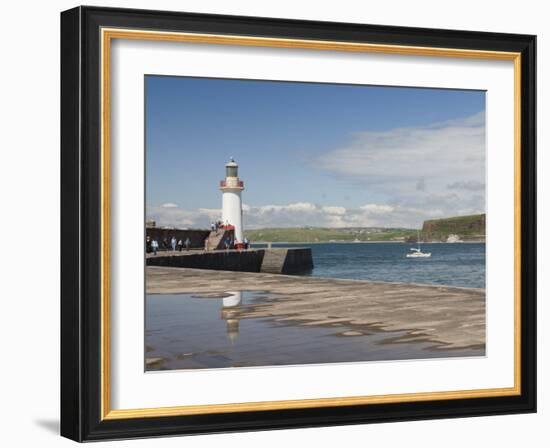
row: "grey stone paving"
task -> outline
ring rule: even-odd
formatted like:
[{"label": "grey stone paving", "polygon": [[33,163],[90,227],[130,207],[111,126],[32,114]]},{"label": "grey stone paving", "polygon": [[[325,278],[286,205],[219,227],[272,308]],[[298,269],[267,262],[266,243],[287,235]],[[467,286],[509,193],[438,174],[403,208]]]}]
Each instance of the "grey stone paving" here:
[{"label": "grey stone paving", "polygon": [[245,308],[239,313],[239,318],[256,317],[268,317],[281,321],[298,322],[302,325],[329,325],[336,322],[347,322],[354,326],[361,325],[387,331],[405,331],[405,336],[399,341],[430,341],[442,349],[482,348],[485,344],[485,290],[470,288],[346,280],[261,273],[251,273],[147,266],[146,271],[147,294],[208,293],[220,293],[237,290],[258,291],[265,290],[277,295],[277,299],[255,307]]}]

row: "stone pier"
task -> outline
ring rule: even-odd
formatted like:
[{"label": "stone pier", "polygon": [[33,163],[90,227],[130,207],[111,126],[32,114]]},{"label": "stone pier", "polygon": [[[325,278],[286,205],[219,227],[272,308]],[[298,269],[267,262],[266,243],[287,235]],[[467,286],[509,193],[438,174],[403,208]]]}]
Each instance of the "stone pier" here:
[{"label": "stone pier", "polygon": [[261,249],[233,250],[220,250],[208,251],[200,250],[166,251],[160,252],[156,255],[148,254],[146,260],[148,266],[154,266],[188,268],[248,272],[266,272],[274,274],[290,274],[311,271],[313,264],[311,248],[263,248]]}]

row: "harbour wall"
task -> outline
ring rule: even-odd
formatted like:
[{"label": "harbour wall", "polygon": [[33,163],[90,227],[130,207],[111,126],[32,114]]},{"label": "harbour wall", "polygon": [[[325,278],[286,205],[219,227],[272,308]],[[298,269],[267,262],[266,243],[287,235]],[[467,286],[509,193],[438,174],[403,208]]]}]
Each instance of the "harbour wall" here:
[{"label": "harbour wall", "polygon": [[310,271],[313,267],[311,248],[272,248],[270,249],[259,249],[216,251],[201,251],[160,253],[155,256],[151,254],[147,254],[147,266],[153,266],[172,267],[249,272],[265,272],[277,274],[290,274]]},{"label": "harbour wall", "polygon": [[305,272],[309,271],[313,269],[313,262],[311,248],[270,248],[266,249],[263,249],[264,253],[262,264],[259,272],[286,274],[291,274]]}]

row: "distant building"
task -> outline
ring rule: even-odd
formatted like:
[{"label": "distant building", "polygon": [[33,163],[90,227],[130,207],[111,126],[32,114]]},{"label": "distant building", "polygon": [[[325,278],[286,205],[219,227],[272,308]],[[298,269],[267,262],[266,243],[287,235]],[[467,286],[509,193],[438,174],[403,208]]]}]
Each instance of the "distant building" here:
[{"label": "distant building", "polygon": [[447,243],[457,243],[462,242],[462,241],[459,236],[460,235],[453,234],[449,234],[446,240]]},{"label": "distant building", "polygon": [[153,220],[147,220],[145,224],[146,224],[146,228],[155,228],[156,226],[156,222]]}]

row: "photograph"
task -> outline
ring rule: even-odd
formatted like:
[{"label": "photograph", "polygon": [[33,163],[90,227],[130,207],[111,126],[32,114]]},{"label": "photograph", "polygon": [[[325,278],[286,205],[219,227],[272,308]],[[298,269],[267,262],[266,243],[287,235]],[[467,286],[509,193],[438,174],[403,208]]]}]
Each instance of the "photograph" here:
[{"label": "photograph", "polygon": [[144,209],[145,309],[144,370],[149,371],[262,367],[340,363],[354,363],[486,356],[486,90],[479,90],[288,81],[282,80],[210,78],[145,74],[144,85],[145,205]]},{"label": "photograph", "polygon": [[[62,11],[60,18],[60,127],[50,127],[60,141],[60,269],[61,333],[56,335],[60,358],[60,371],[60,435],[78,442],[185,435],[328,427],[369,424],[369,440],[387,444],[387,430],[371,438],[381,422],[416,426],[425,447],[426,424],[438,444],[451,434],[471,434],[451,428],[461,418],[483,416],[476,426],[488,444],[502,428],[501,414],[537,413],[537,350],[537,271],[537,218],[537,138],[537,40],[542,28],[512,25],[518,13],[502,14],[489,26],[456,27],[456,18],[471,19],[471,9],[436,15],[422,28],[423,13],[392,7],[386,19],[337,8],[339,16],[256,14],[254,10],[182,11],[79,6]],[[514,426],[513,438],[536,433],[533,426]],[[399,431],[406,444],[414,439]]]}]

